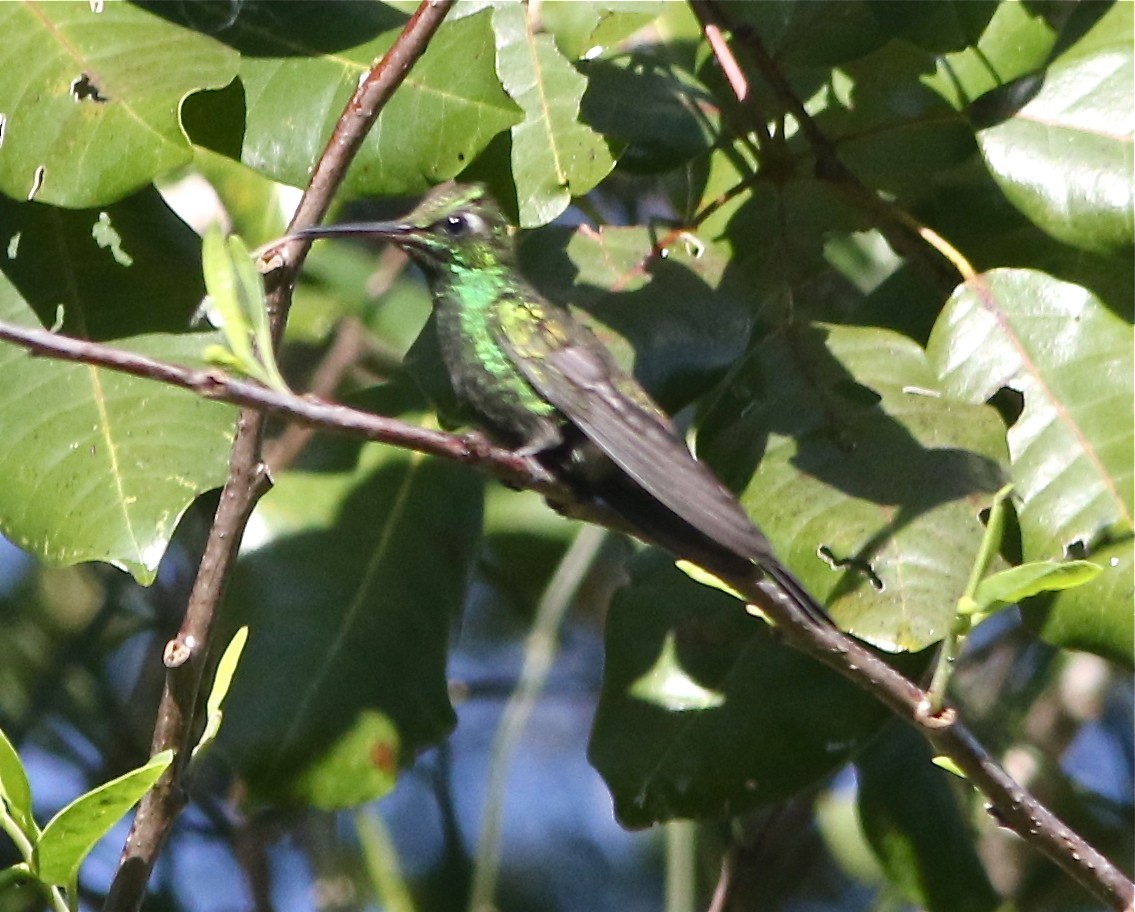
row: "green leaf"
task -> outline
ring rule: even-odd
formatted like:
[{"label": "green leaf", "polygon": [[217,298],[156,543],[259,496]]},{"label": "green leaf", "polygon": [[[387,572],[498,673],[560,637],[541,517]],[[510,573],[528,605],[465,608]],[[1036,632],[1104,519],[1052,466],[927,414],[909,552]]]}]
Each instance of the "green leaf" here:
[{"label": "green leaf", "polygon": [[349,728],[303,769],[296,773],[290,792],[293,800],[327,811],[353,807],[383,796],[395,786],[401,758],[398,729],[386,714],[363,708]]},{"label": "green leaf", "polygon": [[868,0],[868,4],[880,27],[894,35],[915,43],[934,53],[960,49],[977,44],[999,7],[1004,5],[995,0],[941,0],[935,3],[925,3],[920,0]]},{"label": "green leaf", "polygon": [[700,584],[725,593],[743,602],[745,601],[744,597],[732,587],[708,571],[687,560],[680,560],[674,565],[691,579]]},{"label": "green leaf", "polygon": [[1057,591],[1082,585],[1094,579],[1103,570],[1100,566],[1088,561],[1042,561],[1028,563],[999,572],[981,580],[974,595],[978,611],[984,612],[998,605],[1012,604],[1042,592]]},{"label": "green leaf", "polygon": [[1018,501],[1024,561],[1052,559],[1079,552],[1088,557],[1099,543],[1131,534],[1135,479],[1130,457],[1135,439],[1131,412],[1135,354],[1130,325],[1112,313],[1085,289],[1034,271],[1005,269],[989,272],[957,289],[939,318],[927,348],[949,394],[973,402],[984,402],[1005,387],[1023,396],[1023,409],[1008,431],[1011,475]]},{"label": "green leaf", "polygon": [[[7,430],[0,440],[0,472],[6,480],[0,488],[0,529],[9,540],[52,565],[65,565],[101,559],[129,571],[144,585],[152,581],[179,518],[197,495],[224,483],[236,410],[163,384],[81,364],[33,358],[16,345],[0,344],[0,424]],[[193,364],[212,335],[189,334],[181,336],[152,335],[120,340],[120,347],[164,361]],[[39,324],[8,281],[0,278],[0,319],[28,327]]]},{"label": "green leaf", "polygon": [[612,58],[594,60],[585,67],[588,86],[581,103],[582,114],[587,123],[605,135],[628,141],[627,147],[619,154],[619,166],[641,174],[670,170],[707,151],[716,140],[720,128],[718,107],[706,87],[684,70],[644,53],[632,53]]},{"label": "green leaf", "polygon": [[18,754],[4,732],[0,728],[0,801],[21,831],[30,841],[34,842],[39,832],[32,813],[32,803],[30,787],[21,761]]},{"label": "green leaf", "polygon": [[248,637],[248,626],[243,626],[238,629],[229,642],[217,665],[212,684],[206,703],[206,724],[198,743],[193,749],[193,755],[196,760],[199,753],[209,747],[215,739],[223,721],[223,704],[227,695],[237,668]]},{"label": "green leaf", "polygon": [[984,401],[1006,387],[1023,397],[1023,410],[1008,430],[1011,475],[1018,506],[1024,561],[1061,559],[1069,555],[1088,557],[1105,569],[1093,582],[1061,594],[1053,604],[1067,607],[1051,619],[1060,640],[1112,656],[1130,656],[1131,537],[1135,479],[1130,457],[1135,441],[1131,409],[1135,354],[1130,325],[1105,307],[1087,290],[1034,271],[993,270],[957,289],[934,329],[928,349],[950,394],[975,402]]},{"label": "green leaf", "polygon": [[[944,50],[943,45],[969,44],[940,57],[933,72],[924,74],[921,81],[947,99],[953,107],[961,109],[984,93],[1044,67],[1059,37],[1059,20],[1067,18],[1072,5],[1056,4],[1041,8],[1030,4],[999,2],[992,4],[992,17],[989,4],[967,0],[926,4],[917,0],[895,7],[894,0],[871,0],[882,25],[932,51]],[[974,29],[980,29],[980,35],[974,38]]]},{"label": "green leaf", "polygon": [[512,128],[512,168],[520,210],[520,225],[526,227],[546,224],[562,213],[573,197],[582,196],[598,184],[612,169],[615,161],[603,137],[579,121],[580,104],[587,82],[559,52],[551,36],[533,34],[526,4],[509,3],[494,8],[492,19],[496,39],[497,71],[503,87],[524,112],[524,120]]},{"label": "green leaf", "polygon": [[1135,555],[1131,538],[1093,550],[1092,560],[1106,569],[1085,585],[1030,599],[1022,608],[1023,622],[1046,641],[1060,648],[1082,650],[1095,653],[1129,668],[1135,668],[1135,614],[1130,609],[1135,593]]},{"label": "green leaf", "polygon": [[833,88],[822,87],[813,104],[823,98],[824,107],[817,115],[817,125],[838,145],[840,160],[869,186],[891,194],[917,199],[941,172],[971,158],[975,148],[972,128],[964,116],[922,81],[934,57],[902,41],[892,42],[861,59],[845,64],[831,79]]},{"label": "green leaf", "polygon": [[[398,734],[400,763],[442,736],[453,724],[444,666],[452,621],[461,606],[480,535],[482,479],[467,469],[395,448],[366,445],[354,470],[320,473],[293,471],[282,475],[253,518],[265,541],[241,560],[228,597],[232,624],[247,623],[257,632],[246,649],[225,708],[225,722],[218,739],[259,800],[293,805],[332,787],[343,759],[332,745],[356,745],[374,734],[359,718],[370,710],[389,718]],[[397,413],[406,399],[391,387],[375,394],[364,404],[384,413]],[[370,781],[371,797],[386,789],[379,778]]]},{"label": "green leaf", "polygon": [[86,856],[97,843],[151,787],[165,771],[173,759],[173,752],[167,750],[155,756],[146,764],[84,794],[58,812],[47,824],[35,849],[33,864],[36,875],[45,883],[52,885],[69,885],[75,880],[79,868]]},{"label": "green leaf", "polygon": [[673,631],[669,631],[664,639],[660,653],[654,665],[630,685],[627,692],[632,696],[671,712],[685,712],[718,708],[726,703],[724,695],[701,685],[682,668]]},{"label": "green leaf", "polygon": [[974,847],[974,839],[954,797],[951,774],[935,766],[926,742],[914,731],[892,724],[855,760],[859,785],[859,809],[863,830],[888,878],[909,902],[930,912],[990,912],[1000,907],[1000,899],[992,887]]},{"label": "green leaf", "polygon": [[[224,28],[225,41],[242,52],[240,74],[248,120],[239,140],[241,160],[281,182],[303,187],[346,102],[374,62],[388,50],[400,33],[406,17],[383,4],[327,0],[321,3],[242,4],[232,10],[232,20]],[[497,80],[489,12],[448,19],[440,27],[427,50],[379,116],[348,173],[340,192],[347,196],[413,194],[460,173],[496,135],[519,120],[519,113]],[[194,123],[206,124],[230,108],[234,100],[215,95],[203,100]],[[168,15],[189,15],[168,4],[157,4]],[[279,140],[282,125],[289,131],[286,143]]]},{"label": "green leaf", "polygon": [[207,348],[206,357],[212,353],[214,363],[219,362],[257,380],[266,386],[285,393],[289,390],[277,367],[263,284],[242,241],[235,235],[225,238],[215,225],[204,237],[202,255],[205,284],[229,349],[228,353]]},{"label": "green leaf", "polygon": [[664,4],[655,0],[578,0],[568,3],[550,3],[540,7],[541,26],[552,34],[560,51],[569,59],[593,58],[636,32],[652,21],[662,10]]},{"label": "green leaf", "polygon": [[235,78],[238,58],[233,50],[207,36],[176,26],[129,3],[92,4],[75,0],[71,2],[0,4],[0,99],[4,118],[3,153],[0,157],[0,191],[7,196],[76,208],[106,205],[134,192],[161,174],[192,161],[192,148],[179,123],[179,106],[187,95],[199,89],[221,87]]},{"label": "green leaf", "polygon": [[1042,229],[1067,244],[1086,250],[1106,252],[1129,249],[1135,238],[1135,111],[1131,103],[1131,87],[1135,74],[1132,39],[1135,17],[1131,3],[1114,3],[1087,34],[1060,55],[1042,73],[1026,78],[978,102],[974,115],[988,128],[978,131],[978,139],[985,161],[1010,201]]},{"label": "green leaf", "polygon": [[885,330],[864,327],[816,325],[810,328],[792,327],[765,339],[733,374],[730,383],[700,425],[697,450],[731,486],[742,488],[741,501],[784,561],[846,630],[884,650],[920,650],[942,638],[953,622],[955,601],[964,593],[984,535],[978,514],[1003,483],[1004,430],[995,410],[944,396],[925,352],[910,339]]},{"label": "green leaf", "polygon": [[[836,770],[883,722],[887,713],[867,695],[831,671],[779,643],[767,625],[749,616],[735,599],[688,580],[662,552],[649,551],[631,564],[631,584],[617,593],[608,616],[604,678],[588,753],[612,793],[618,818],[627,826],[640,827],[676,817],[712,818],[782,799]],[[673,643],[669,668],[685,681],[684,691],[702,693],[696,707],[653,691],[650,703],[643,699],[644,678],[666,660],[668,641]],[[903,667],[909,672],[923,664],[923,657],[905,657]]]},{"label": "green leaf", "polygon": [[889,37],[878,21],[869,5],[855,0],[835,0],[821,4],[806,0],[786,0],[778,3],[738,3],[730,7],[732,20],[754,28],[768,50],[782,66],[789,68],[814,65],[827,66],[858,58],[881,46]]}]

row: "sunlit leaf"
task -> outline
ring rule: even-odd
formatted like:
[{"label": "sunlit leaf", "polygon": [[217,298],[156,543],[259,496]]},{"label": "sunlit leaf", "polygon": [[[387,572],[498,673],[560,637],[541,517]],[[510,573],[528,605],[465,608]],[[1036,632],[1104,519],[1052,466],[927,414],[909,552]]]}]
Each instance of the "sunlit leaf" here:
[{"label": "sunlit leaf", "polygon": [[581,196],[593,188],[614,167],[614,159],[603,137],[579,121],[580,102],[587,82],[560,53],[550,35],[534,34],[526,5],[511,3],[493,9],[493,22],[497,51],[497,70],[503,87],[524,111],[524,120],[512,128],[512,172],[516,184],[521,226],[543,225],[562,213],[573,196]]},{"label": "sunlit leaf", "polygon": [[1128,250],[1135,239],[1135,112],[1131,102],[1131,87],[1135,74],[1135,50],[1132,36],[1135,20],[1131,3],[1115,3],[1087,34],[1056,58],[1042,73],[1023,78],[991,98],[981,99],[979,117],[987,126],[976,134],[985,160],[1009,199],[1043,230],[1071,246],[1096,251]]},{"label": "sunlit leaf", "polygon": [[4,117],[3,152],[0,156],[0,191],[11,197],[77,208],[109,204],[146,185],[156,176],[191,161],[193,152],[179,121],[179,105],[191,91],[223,86],[236,76],[238,56],[232,49],[206,36],[168,22],[126,2],[92,4],[83,0],[42,4],[21,2],[0,3],[0,113]]},{"label": "sunlit leaf", "polygon": [[96,843],[111,829],[160,777],[172,761],[173,753],[167,750],[155,756],[146,764],[88,792],[63,808],[48,822],[36,847],[33,864],[36,875],[47,884],[66,885],[73,881],[81,864]]},{"label": "sunlit leaf", "polygon": [[766,339],[732,376],[730,385],[700,426],[698,450],[729,483],[742,489],[741,500],[779,555],[844,628],[882,649],[918,651],[940,639],[951,626],[956,599],[964,592],[984,535],[978,514],[1003,483],[1004,428],[995,410],[944,395],[925,352],[912,340],[884,330],[865,327],[819,326],[791,329]]},{"label": "sunlit leaf", "polygon": [[[127,570],[143,583],[152,581],[179,518],[196,496],[224,482],[235,416],[233,408],[160,383],[86,365],[32,358],[20,347],[0,343],[0,420],[6,432],[0,437],[0,469],[6,480],[0,488],[0,531],[13,542],[51,564],[64,565],[101,559]],[[200,352],[216,335],[149,335],[117,342],[124,348],[162,360],[199,365]],[[38,324],[13,287],[0,277],[0,319],[24,325]]]},{"label": "sunlit leaf", "polygon": [[4,732],[0,729],[0,801],[22,832],[30,841],[34,841],[39,832],[32,815],[31,791],[23,765],[15,749]]}]

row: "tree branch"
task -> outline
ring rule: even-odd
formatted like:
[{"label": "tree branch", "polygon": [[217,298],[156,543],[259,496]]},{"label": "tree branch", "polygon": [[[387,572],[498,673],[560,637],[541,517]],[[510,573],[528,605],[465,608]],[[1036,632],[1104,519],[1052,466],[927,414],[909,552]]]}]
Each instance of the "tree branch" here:
[{"label": "tree branch", "polygon": [[[1135,894],[1135,888],[1114,865],[1057,818],[1003,770],[959,721],[951,708],[931,715],[928,695],[865,646],[834,628],[800,622],[796,606],[770,581],[744,576],[724,579],[775,624],[785,642],[821,662],[865,690],[922,733],[938,752],[950,758],[985,797],[999,823],[1013,830],[1115,909],[1124,909]],[[473,466],[515,487],[536,490],[571,516],[626,531],[617,517],[594,502],[577,502],[571,489],[559,482],[536,460],[491,445],[477,434],[451,435],[306,396],[280,392],[215,372],[173,365],[97,343],[0,323],[0,339],[19,344],[38,354],[92,364],[178,386],[205,397],[278,414],[312,428],[400,446]]]},{"label": "tree branch", "polygon": [[[265,410],[246,401],[239,417],[226,480],[179,633],[165,648],[166,681],[151,744],[152,755],[172,747],[176,759],[154,787],[144,796],[132,825],[104,907],[109,912],[129,912],[140,908],[155,860],[186,801],[184,782],[191,747],[199,730],[199,696],[209,657],[214,614],[227,585],[246,523],[260,497],[271,485],[261,457]],[[425,0],[407,23],[394,45],[372,68],[348,102],[317,165],[289,229],[311,225],[325,213],[354,156],[381,109],[426,47],[451,7],[453,0]],[[269,294],[268,308],[277,341],[281,337],[290,304],[291,287],[307,247],[301,244],[278,277],[283,281]],[[194,379],[201,392],[210,383],[207,373]]]}]

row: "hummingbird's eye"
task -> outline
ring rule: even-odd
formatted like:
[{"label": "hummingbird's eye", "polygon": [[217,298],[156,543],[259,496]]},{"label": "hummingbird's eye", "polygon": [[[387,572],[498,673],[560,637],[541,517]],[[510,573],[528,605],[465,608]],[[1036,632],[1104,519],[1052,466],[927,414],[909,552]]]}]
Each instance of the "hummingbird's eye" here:
[{"label": "hummingbird's eye", "polygon": [[457,213],[449,216],[441,222],[441,226],[445,233],[454,238],[460,237],[470,233],[472,227],[470,219],[465,213]]},{"label": "hummingbird's eye", "polygon": [[462,211],[454,213],[440,220],[433,226],[434,230],[443,233],[452,239],[457,239],[486,231],[485,221],[475,213]]}]

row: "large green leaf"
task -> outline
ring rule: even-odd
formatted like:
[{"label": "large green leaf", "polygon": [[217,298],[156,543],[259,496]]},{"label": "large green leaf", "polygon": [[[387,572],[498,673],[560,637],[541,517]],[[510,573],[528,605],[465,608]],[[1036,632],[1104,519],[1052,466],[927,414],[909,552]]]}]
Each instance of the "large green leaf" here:
[{"label": "large green leaf", "polygon": [[50,3],[14,2],[0,4],[0,117],[3,121],[0,161],[0,192],[16,199],[30,199],[70,207],[89,207],[114,202],[148,183],[156,176],[192,160],[192,149],[178,118],[182,100],[197,89],[223,86],[236,76],[237,55],[216,41],[165,21],[127,2],[92,3],[75,1]]},{"label": "large green leaf", "polygon": [[1090,651],[1130,667],[1135,667],[1135,614],[1130,610],[1135,594],[1135,562],[1132,558],[1132,541],[1127,539],[1105,545],[1093,551],[1092,560],[1105,569],[1104,579],[1031,600],[1022,610],[1024,622],[1048,642],[1063,648]]},{"label": "large green leaf", "polygon": [[934,765],[924,738],[909,728],[893,723],[855,761],[858,774],[858,807],[864,833],[889,879],[909,902],[929,912],[992,912],[1001,904],[975,851],[973,836],[953,792],[953,775]]},{"label": "large green leaf", "polygon": [[958,288],[944,310],[927,348],[949,394],[974,402],[985,401],[1005,387],[1024,397],[1022,410],[1008,431],[1010,469],[1019,516],[1024,560],[1060,559],[1068,555],[1093,557],[1099,549],[1104,570],[1094,581],[1058,596],[1053,603],[1074,614],[1092,600],[1095,608],[1077,622],[1048,617],[1048,626],[1091,628],[1110,639],[1110,654],[1129,652],[1134,486],[1131,455],[1135,441],[1131,408],[1135,363],[1131,327],[1083,288],[1031,270],[1003,270],[987,273]]},{"label": "large green leaf", "polygon": [[579,121],[580,104],[587,82],[560,53],[550,35],[534,33],[526,4],[508,3],[494,8],[492,21],[496,38],[497,70],[502,86],[524,111],[524,119],[512,129],[512,172],[516,187],[521,226],[547,224],[563,212],[572,198],[588,193],[614,167],[614,158],[603,137]]},{"label": "large green leaf", "polygon": [[[385,4],[342,1],[316,3],[249,3],[240,5],[219,36],[242,52],[240,77],[247,120],[242,137],[216,137],[212,143],[225,153],[235,140],[244,162],[276,179],[299,187],[305,184],[348,98],[376,59],[391,47],[406,19]],[[489,12],[444,21],[426,51],[382,112],[349,171],[342,190],[348,195],[417,193],[462,171],[496,134],[518,121],[518,111],[497,81]],[[242,101],[217,94],[205,100],[194,121],[203,131],[210,121]],[[280,142],[280,129],[287,129],[287,142]]]},{"label": "large green leaf", "polygon": [[[241,559],[230,591],[229,621],[249,624],[251,635],[228,699],[218,742],[244,774],[256,799],[282,803],[315,802],[325,806],[375,797],[389,788],[394,771],[451,728],[454,718],[447,694],[445,662],[452,621],[461,605],[480,533],[482,480],[467,469],[394,448],[371,445],[364,448],[356,470],[324,473],[286,472],[255,514],[251,527],[268,540]],[[366,767],[369,777],[347,785],[337,782],[345,769]],[[389,410],[390,394],[366,403]]]},{"label": "large green leaf", "polygon": [[952,50],[936,59],[932,72],[924,73],[921,82],[939,93],[960,110],[980,95],[1043,67],[1057,41],[1060,27],[1073,4],[1036,5],[1013,2],[984,3],[973,0],[946,0],[928,4],[919,1],[897,3],[892,0],[871,0],[882,23],[906,38],[932,51]]},{"label": "large green leaf", "polygon": [[974,115],[988,126],[977,134],[980,146],[988,166],[1011,201],[1042,229],[1065,243],[1087,250],[1106,251],[1129,248],[1135,238],[1135,107],[1132,103],[1132,83],[1135,76],[1133,33],[1135,14],[1130,3],[1115,3],[1085,36],[1057,57],[1041,74],[1026,78],[981,101]]},{"label": "large green leaf", "polygon": [[881,46],[888,38],[886,30],[881,27],[869,4],[853,0],[834,0],[821,4],[806,0],[787,0],[778,3],[752,2],[731,4],[726,8],[733,20],[753,28],[780,65],[789,68],[805,65],[833,65],[860,57]]},{"label": "large green leaf", "polygon": [[985,401],[1005,386],[1023,396],[1023,409],[1008,431],[1008,443],[1026,561],[1064,557],[1069,551],[1088,550],[1108,537],[1132,533],[1133,476],[1132,447],[1133,344],[1130,326],[1082,288],[1033,271],[1004,269],[991,271],[958,288],[942,313],[927,349],[949,394],[973,402]]},{"label": "large green leaf", "polygon": [[[235,412],[231,407],[161,384],[83,365],[32,358],[18,346],[1,344],[0,353],[0,471],[6,481],[0,488],[0,529],[14,543],[56,566],[100,559],[130,571],[140,582],[150,583],[180,516],[196,496],[224,481]],[[120,340],[121,347],[162,360],[201,365],[200,354],[215,334],[195,334],[180,336],[152,335]],[[0,319],[25,325],[37,324],[13,288],[0,278]]]},{"label": "large green leaf", "polygon": [[[837,769],[883,722],[887,713],[862,691],[829,670],[780,644],[764,624],[747,615],[736,599],[691,581],[660,552],[650,552],[632,564],[631,584],[617,594],[608,617],[604,679],[588,754],[613,794],[617,815],[625,825],[639,827],[676,817],[717,817],[784,798]],[[905,657],[908,671],[920,665],[920,657]]]},{"label": "large green leaf", "polygon": [[978,514],[1003,482],[1004,429],[995,410],[945,396],[925,352],[910,339],[885,330],[848,326],[793,327],[767,338],[733,374],[730,385],[701,425],[699,451],[732,485],[743,488],[742,503],[771,540],[777,552],[846,630],[887,650],[919,650],[939,640],[948,629],[983,536]]},{"label": "large green leaf", "polygon": [[155,756],[146,764],[84,794],[65,807],[48,822],[35,848],[34,867],[36,875],[46,883],[56,885],[69,885],[74,881],[81,863],[95,845],[127,812],[157,780],[171,763],[173,754],[167,750]]},{"label": "large green leaf", "polygon": [[838,147],[841,161],[869,186],[893,195],[910,198],[922,195],[940,172],[972,156],[975,147],[972,130],[966,118],[922,81],[934,58],[926,52],[904,42],[892,42],[867,56],[847,64],[830,76],[830,87],[824,86],[811,103],[824,99],[822,109],[817,111],[817,123]]}]

